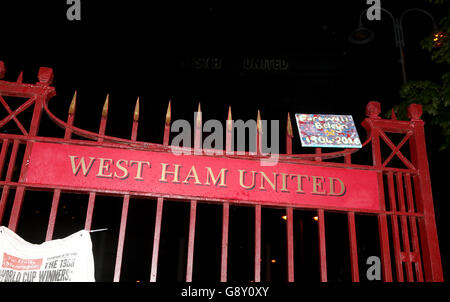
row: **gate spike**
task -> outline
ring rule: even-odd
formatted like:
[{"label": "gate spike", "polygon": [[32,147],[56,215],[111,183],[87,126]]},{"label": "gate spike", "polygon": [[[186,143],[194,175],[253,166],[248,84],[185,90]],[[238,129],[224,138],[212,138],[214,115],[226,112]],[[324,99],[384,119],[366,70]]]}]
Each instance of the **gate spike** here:
[{"label": "gate spike", "polygon": [[21,71],[18,77],[16,82],[18,83],[22,83],[23,81],[23,71]]},{"label": "gate spike", "polygon": [[102,118],[106,118],[108,113],[109,99],[109,94],[107,94],[104,104],[102,112]]},{"label": "gate spike", "polygon": [[77,95],[77,91],[75,90],[71,103],[69,109],[68,114],[70,115],[74,115],[75,111]]},{"label": "gate spike", "polygon": [[263,133],[262,132],[261,117],[260,112],[258,109],[257,116],[257,130],[259,133]]},{"label": "gate spike", "polygon": [[168,105],[166,116],[165,124],[168,125],[170,125],[171,119],[171,100],[169,100]]},{"label": "gate spike", "polygon": [[287,134],[288,136],[293,137],[293,133],[291,121],[290,117],[290,113],[288,111],[287,124],[287,129],[286,127]]},{"label": "gate spike", "polygon": [[201,115],[202,117],[201,110],[201,106],[199,101],[197,112],[196,126],[197,128],[201,128],[202,126],[202,120]]},{"label": "gate spike", "polygon": [[391,120],[397,120],[397,119],[394,108],[392,108]]},{"label": "gate spike", "polygon": [[227,130],[231,131],[232,129],[232,116],[231,107],[230,105],[228,109],[227,124]]},{"label": "gate spike", "polygon": [[138,96],[136,103],[134,113],[134,121],[138,121],[139,119],[139,98]]}]

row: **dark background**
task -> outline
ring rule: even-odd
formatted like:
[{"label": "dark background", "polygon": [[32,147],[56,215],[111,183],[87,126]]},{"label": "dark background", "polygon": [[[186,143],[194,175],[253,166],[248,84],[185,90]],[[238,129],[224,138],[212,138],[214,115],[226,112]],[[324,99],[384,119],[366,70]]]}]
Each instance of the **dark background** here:
[{"label": "dark background", "polygon": [[[364,118],[365,105],[372,100],[381,102],[383,115],[400,101],[399,92],[402,81],[398,50],[395,46],[391,19],[383,12],[381,21],[364,20],[364,24],[375,32],[375,39],[367,45],[354,45],[348,41],[348,35],[357,26],[361,11],[368,7],[364,1],[313,1],[240,4],[224,1],[201,4],[155,4],[150,1],[81,1],[81,21],[68,21],[65,14],[68,7],[64,1],[2,1],[0,5],[0,58],[7,66],[6,79],[12,81],[24,70],[24,82],[35,83],[39,66],[53,67],[57,94],[50,103],[50,109],[64,120],[74,91],[78,92],[76,126],[97,132],[105,94],[110,94],[107,135],[129,138],[135,101],[140,96],[140,119],[138,140],[161,143],[167,102],[172,99],[172,121],[181,118],[191,121],[200,101],[204,119],[226,120],[228,107],[232,107],[234,119],[255,119],[258,108],[263,119],[280,120],[280,128],[284,129],[287,113],[316,113],[351,114],[358,125],[358,132],[364,141],[365,134],[359,124]],[[448,153],[437,151],[443,140],[438,128],[432,126],[424,115],[438,231],[446,280],[448,275],[448,218]],[[444,68],[431,62],[429,54],[420,47],[419,42],[433,31],[428,17],[419,13],[411,13],[404,19],[406,72],[409,80],[429,79],[438,80]],[[407,8],[418,7],[429,11],[437,21],[447,14],[448,5],[433,5],[425,1],[382,1],[382,5],[397,17]],[[241,63],[247,58],[285,59],[289,67],[283,71],[246,70]],[[110,211],[114,217],[120,217],[121,199],[105,201],[104,211]],[[40,134],[61,137],[64,131],[52,129],[50,121],[44,119]],[[198,64],[207,60],[219,60],[221,68],[215,69],[209,62],[200,69]],[[294,148],[295,152],[310,152],[300,148],[297,133],[294,128],[296,142]],[[139,233],[143,225],[134,226],[129,218],[131,232]],[[74,230],[83,226],[82,218],[75,218]],[[93,240],[105,241],[105,235],[93,233]],[[181,224],[187,216],[172,211]],[[142,208],[130,209],[131,216],[147,207],[142,204]],[[76,212],[77,200],[67,204]],[[94,211],[99,212],[103,204],[99,200]],[[97,217],[98,228],[107,224]],[[148,221],[143,224],[151,230],[153,221]],[[186,240],[186,233],[172,235]],[[252,214],[242,210],[235,216]],[[149,208],[149,216],[154,217],[154,208]],[[220,242],[220,235],[211,240]],[[110,209],[117,203],[115,212]],[[298,216],[311,214],[300,212]],[[268,217],[280,217],[272,213]]]}]

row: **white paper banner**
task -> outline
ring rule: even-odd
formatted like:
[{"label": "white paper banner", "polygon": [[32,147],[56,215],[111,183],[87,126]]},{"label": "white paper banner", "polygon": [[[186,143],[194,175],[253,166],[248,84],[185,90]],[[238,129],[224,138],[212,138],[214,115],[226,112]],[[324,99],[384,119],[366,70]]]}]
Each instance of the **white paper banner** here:
[{"label": "white paper banner", "polygon": [[12,231],[2,225],[0,228],[0,282],[95,282],[94,271],[94,261],[92,251],[92,244],[89,232],[84,229],[65,238],[45,242],[41,244],[33,244],[24,240]]}]

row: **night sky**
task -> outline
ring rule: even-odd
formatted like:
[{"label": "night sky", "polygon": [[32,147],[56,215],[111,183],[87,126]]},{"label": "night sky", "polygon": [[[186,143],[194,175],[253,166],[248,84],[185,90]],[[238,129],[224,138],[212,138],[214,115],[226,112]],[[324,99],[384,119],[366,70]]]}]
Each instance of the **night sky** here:
[{"label": "night sky", "polygon": [[[105,95],[111,95],[106,135],[129,138],[135,101],[140,97],[140,119],[138,140],[162,143],[164,122],[168,101],[172,99],[172,121],[180,118],[193,121],[193,114],[200,102],[204,121],[210,119],[226,120],[229,105],[235,119],[255,119],[259,109],[263,119],[280,120],[280,128],[284,129],[287,114],[304,113],[347,114],[353,115],[360,137],[365,138],[365,131],[360,125],[365,116],[365,106],[370,101],[380,101],[383,115],[400,101],[399,92],[402,80],[398,49],[395,45],[391,19],[384,13],[381,21],[363,21],[375,34],[374,40],[366,45],[353,45],[347,37],[358,24],[360,13],[368,6],[365,1],[316,1],[256,3],[245,5],[223,1],[206,4],[156,4],[150,1],[81,1],[81,21],[68,21],[66,17],[67,4],[63,1],[2,1],[0,5],[0,59],[7,67],[5,80],[14,81],[22,70],[24,83],[36,83],[39,66],[53,67],[57,94],[50,102],[50,110],[64,120],[74,91],[79,93],[75,126],[97,132]],[[424,115],[434,201],[445,278],[448,278],[448,180],[449,154],[437,150],[443,139],[438,129]],[[431,61],[428,53],[418,43],[433,30],[430,18],[418,13],[410,13],[404,19],[406,73],[409,80],[429,79],[437,80],[445,69]],[[221,208],[210,205],[199,206],[198,228],[218,229],[217,235],[199,233],[199,244],[218,246],[197,255],[215,263],[220,257],[220,222]],[[59,212],[55,236],[65,236],[82,228],[86,204],[87,196],[72,197]],[[160,271],[162,280],[178,279],[180,273],[169,258],[179,259],[179,252],[173,249],[187,239],[187,230],[176,226],[169,226],[166,234],[175,242],[162,242]],[[131,238],[152,237],[155,209],[153,204],[137,200],[131,207],[127,234]],[[122,278],[129,281],[147,280],[151,256],[151,243],[128,242],[137,254],[136,259],[147,258],[142,265],[133,263],[132,251],[125,251],[125,267]],[[382,6],[398,17],[404,9],[416,7],[428,10],[438,22],[447,13],[448,5],[434,5],[424,1],[404,1],[382,1]],[[277,220],[282,211],[275,210],[262,216],[270,226],[263,230],[271,243],[263,246],[263,257],[271,253],[273,257],[285,258],[284,250],[275,248],[278,239],[270,231],[285,227]],[[230,233],[240,237],[230,244],[230,259],[237,259],[241,249],[252,251],[252,230],[241,231],[230,223]],[[48,216],[36,217],[36,208],[28,207],[26,202],[23,214],[43,225],[31,230],[22,227],[19,231],[31,241],[42,241]],[[105,211],[112,220],[120,218],[121,198],[99,197],[94,213]],[[116,258],[108,242],[110,234],[93,234],[96,255],[104,254],[98,262],[109,263]],[[245,63],[262,58],[279,60],[289,65],[285,70],[247,70]],[[168,219],[188,226],[189,203],[167,204]],[[239,266],[248,261],[248,270],[229,267],[230,278],[240,281],[250,281],[252,277],[252,255],[244,254]],[[285,280],[285,269],[269,264],[263,268],[262,280]],[[57,128],[44,116],[39,135],[62,137],[64,131]],[[208,263],[198,266],[199,277],[218,279],[220,266],[208,271]],[[94,228],[109,226],[113,237],[118,229],[107,217],[94,217]],[[233,210],[241,224],[253,211],[247,208]],[[104,264],[106,268],[95,276],[99,280],[110,280],[112,267]],[[296,218],[307,220],[305,230],[314,225],[308,212],[299,211]],[[334,270],[330,267],[330,279],[350,280],[350,275],[341,278],[340,266]],[[365,276],[364,258],[374,248],[367,242],[367,250],[360,256],[361,276]],[[375,221],[361,219],[361,228],[372,234]],[[298,132],[294,129],[294,152],[309,153],[300,147]],[[39,210],[47,213],[52,194],[42,193],[44,199],[49,198]],[[336,213],[329,219],[346,227],[346,221]],[[296,280],[309,280],[303,271],[296,272]],[[314,242],[316,234],[311,230],[304,240]],[[332,260],[332,247],[340,243],[330,240],[328,251]],[[146,212],[150,218],[137,221],[141,212]],[[302,262],[303,256],[297,256],[296,263]],[[317,252],[306,248],[304,254]],[[361,235],[362,246],[367,237]],[[70,217],[64,218],[64,208]],[[350,263],[346,258],[342,267]],[[314,280],[319,276],[311,273]]]}]

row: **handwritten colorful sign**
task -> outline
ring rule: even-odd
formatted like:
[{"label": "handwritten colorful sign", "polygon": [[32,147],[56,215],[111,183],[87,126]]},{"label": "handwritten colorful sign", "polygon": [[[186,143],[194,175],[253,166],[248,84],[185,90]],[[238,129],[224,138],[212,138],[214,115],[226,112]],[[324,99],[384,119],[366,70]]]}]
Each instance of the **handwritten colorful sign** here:
[{"label": "handwritten colorful sign", "polygon": [[300,133],[301,143],[303,147],[323,147],[346,148],[361,148],[361,143],[353,119],[351,115],[335,115],[313,114],[297,114],[295,115],[299,132]]},{"label": "handwritten colorful sign", "polygon": [[280,162],[273,166],[261,166],[259,160],[230,158],[201,155],[176,155],[170,152],[141,151],[116,148],[102,148],[65,144],[37,143],[33,144],[28,167],[24,181],[29,184],[44,186],[57,186],[64,189],[81,188],[115,192],[134,192],[151,196],[169,196],[173,198],[192,199],[202,199],[212,201],[224,201],[240,203],[257,203],[271,205],[291,205],[313,207],[368,209],[379,209],[379,197],[376,171],[354,168],[335,167],[304,163],[286,163]]}]

